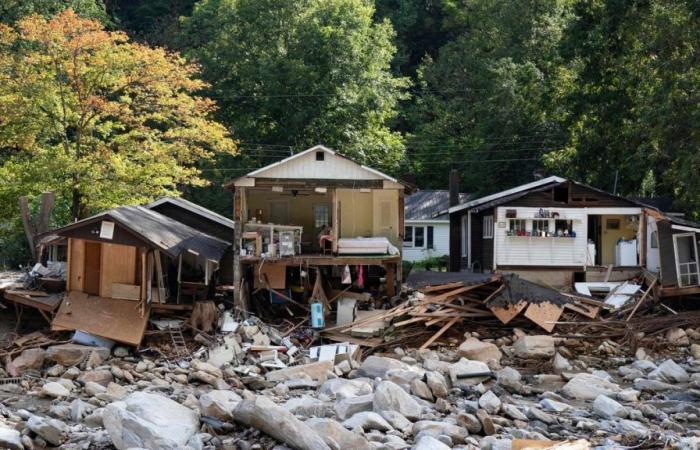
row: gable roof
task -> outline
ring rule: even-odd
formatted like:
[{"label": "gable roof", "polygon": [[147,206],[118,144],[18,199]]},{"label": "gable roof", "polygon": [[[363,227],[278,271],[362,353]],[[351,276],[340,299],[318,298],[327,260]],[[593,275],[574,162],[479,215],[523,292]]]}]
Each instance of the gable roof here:
[{"label": "gable roof", "polygon": [[157,210],[159,206],[169,204],[183,209],[190,212],[201,216],[207,219],[229,228],[232,230],[235,228],[235,222],[217,213],[185,199],[180,197],[163,197],[155,201],[145,205],[146,208],[153,210]]},{"label": "gable roof", "polygon": [[[449,205],[449,190],[422,190],[405,197],[405,221],[418,220],[425,220],[448,221],[449,219],[447,212]],[[466,202],[470,198],[470,194],[460,193],[459,198],[460,203]]]},{"label": "gable roof", "polygon": [[147,208],[142,206],[121,206],[95,215],[55,230],[55,234],[62,235],[69,231],[94,223],[106,220],[113,221],[151,245],[172,257],[176,257],[187,250],[191,250],[211,260],[219,261],[230,244],[227,242],[194,229],[186,225]]},{"label": "gable roof", "polygon": [[[232,189],[239,185],[247,185],[246,181],[262,178],[283,180],[287,179],[336,180],[359,180],[382,181],[391,183],[411,189],[411,186],[375,169],[366,166],[323,145],[317,145],[301,152],[253,171],[226,184],[225,188]],[[320,152],[328,156],[322,161],[327,164],[319,165],[315,155]]]},{"label": "gable roof", "polygon": [[489,202],[506,198],[521,193],[526,193],[537,188],[548,187],[551,185],[559,184],[566,181],[566,179],[556,176],[552,176],[545,178],[528,183],[509,189],[475,199],[465,203],[449,208],[449,213],[457,212],[466,209],[470,209]]}]

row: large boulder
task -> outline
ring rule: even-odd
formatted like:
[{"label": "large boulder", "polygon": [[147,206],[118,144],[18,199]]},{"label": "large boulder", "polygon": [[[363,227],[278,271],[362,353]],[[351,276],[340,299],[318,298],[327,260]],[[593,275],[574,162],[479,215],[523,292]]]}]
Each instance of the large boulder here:
[{"label": "large boulder", "polygon": [[318,433],[297,418],[291,413],[278,406],[269,398],[262,396],[258,396],[253,400],[242,400],[235,409],[233,414],[234,420],[248,426],[258,429],[292,448],[300,450],[330,450],[330,448]]},{"label": "large boulder", "polygon": [[365,437],[348,430],[335,420],[322,418],[311,418],[304,423],[320,435],[329,447],[334,448],[348,450],[373,450],[374,448]]},{"label": "large boulder", "polygon": [[599,395],[612,396],[621,390],[617,384],[588,373],[579,373],[572,378],[562,389],[563,394],[570,398],[584,400],[595,400]]},{"label": "large boulder", "polygon": [[551,336],[541,335],[534,336],[523,336],[516,341],[513,347],[516,356],[525,359],[547,359],[555,355],[555,349],[554,340]]},{"label": "large boulder", "polygon": [[365,359],[358,370],[359,375],[373,379],[376,378],[387,378],[387,372],[394,371],[416,371],[413,367],[396,359],[386,357],[374,356],[370,356]]},{"label": "large boulder", "polygon": [[7,365],[7,370],[10,376],[17,377],[28,370],[41,370],[45,360],[46,355],[46,351],[40,348],[34,349],[26,349],[16,358]]},{"label": "large boulder", "polygon": [[221,420],[228,421],[233,419],[232,413],[235,408],[242,399],[239,395],[232,391],[224,390],[213,390],[200,396],[199,401],[200,410],[202,415],[216,418]]},{"label": "large boulder", "polygon": [[502,357],[502,354],[498,347],[493,343],[483,342],[475,338],[468,338],[459,347],[458,352],[459,356],[463,357],[470,360],[475,360],[484,362],[492,368],[496,368],[500,367],[500,361]]},{"label": "large boulder", "polygon": [[103,415],[104,426],[111,438],[114,446],[119,450],[125,450],[131,448],[147,448],[153,450],[168,450],[176,448],[182,448],[199,428],[199,415],[194,411],[170,399],[161,395],[139,392],[130,395],[123,400],[109,404],[104,410]]},{"label": "large boulder", "polygon": [[20,432],[14,429],[10,428],[6,426],[0,422],[0,448],[4,449],[15,450],[23,450],[24,448],[22,441]]},{"label": "large boulder", "polygon": [[110,349],[99,347],[94,347],[76,344],[67,343],[49,347],[46,353],[46,357],[50,360],[65,367],[77,366],[87,359],[93,351],[97,352],[100,357],[105,361],[110,355]]},{"label": "large boulder", "polygon": [[648,378],[653,380],[657,380],[669,383],[684,383],[690,381],[690,376],[687,371],[670,359],[667,360],[658,365],[656,369],[649,373]]},{"label": "large boulder", "polygon": [[399,386],[392,382],[388,381],[382,381],[375,389],[373,408],[375,412],[388,411],[395,411],[401,414],[410,420],[417,420],[420,418],[422,407],[415,399]]},{"label": "large boulder", "polygon": [[27,427],[47,442],[55,446],[59,446],[68,439],[68,426],[63,422],[57,419],[53,419],[36,416],[31,416],[27,422]]}]

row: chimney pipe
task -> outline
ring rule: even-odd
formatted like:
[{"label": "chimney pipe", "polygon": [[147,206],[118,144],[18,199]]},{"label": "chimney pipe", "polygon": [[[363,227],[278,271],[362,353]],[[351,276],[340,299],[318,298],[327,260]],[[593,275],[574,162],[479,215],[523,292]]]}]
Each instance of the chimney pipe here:
[{"label": "chimney pipe", "polygon": [[460,180],[458,171],[455,169],[451,169],[449,179],[449,206],[451,207],[455,206],[459,204]]}]

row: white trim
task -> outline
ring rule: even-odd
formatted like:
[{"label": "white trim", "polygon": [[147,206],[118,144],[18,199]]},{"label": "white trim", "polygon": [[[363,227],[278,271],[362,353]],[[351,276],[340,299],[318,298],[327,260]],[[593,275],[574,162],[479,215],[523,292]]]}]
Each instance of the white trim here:
[{"label": "white trim", "polygon": [[586,207],[582,209],[589,215],[637,215],[642,214],[642,208],[638,207]]},{"label": "white trim", "polygon": [[482,221],[483,219],[482,239],[494,239],[494,229],[495,225],[494,220],[494,215],[484,215]]},{"label": "white trim", "polygon": [[418,224],[439,224],[437,225],[449,224],[449,220],[439,220],[421,219],[418,219],[414,220],[405,220],[405,224],[408,225],[413,223]]},{"label": "white trim", "polygon": [[[681,233],[673,235],[674,249],[674,255],[676,267],[677,281],[679,287],[697,286],[700,282],[700,263],[698,259],[697,245],[695,233]],[[678,238],[682,237],[690,237],[692,241],[693,245],[693,250],[695,257],[696,275],[699,283],[684,285],[682,282],[680,267],[680,262],[678,258]]]},{"label": "white trim", "polygon": [[551,176],[546,178],[522,185],[516,187],[483,197],[449,208],[449,213],[460,211],[465,209],[469,209],[484,203],[503,197],[525,191],[552,183],[561,183],[566,181],[566,179],[555,176]]},{"label": "white trim", "polygon": [[698,228],[690,227],[688,226],[676,225],[675,224],[670,227],[673,229],[683,231],[695,232],[700,233],[700,229]]}]

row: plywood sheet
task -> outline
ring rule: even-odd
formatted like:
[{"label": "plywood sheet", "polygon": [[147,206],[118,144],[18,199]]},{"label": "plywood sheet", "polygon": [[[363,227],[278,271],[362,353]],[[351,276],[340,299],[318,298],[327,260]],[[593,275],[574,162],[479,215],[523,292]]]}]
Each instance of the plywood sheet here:
[{"label": "plywood sheet", "polygon": [[84,271],[85,244],[84,240],[71,238],[69,241],[70,265],[68,269],[69,283],[69,289],[77,291],[83,291],[84,287],[83,281]]},{"label": "plywood sheet", "polygon": [[282,264],[263,264],[255,266],[255,274],[254,285],[256,288],[261,286],[260,279],[266,276],[271,289],[286,289],[286,266]]},{"label": "plywood sheet", "polygon": [[556,324],[555,322],[561,317],[564,308],[554,304],[546,302],[539,303],[531,303],[523,315],[550,333],[553,330]]},{"label": "plywood sheet", "polygon": [[492,313],[504,324],[506,324],[519,314],[526,306],[527,308],[528,303],[524,301],[521,301],[516,304],[503,307],[493,307],[489,308]]},{"label": "plywood sheet", "polygon": [[112,298],[120,299],[133,300],[140,300],[140,286],[136,284],[116,283],[112,283],[111,290]]},{"label": "plywood sheet", "polygon": [[137,248],[132,246],[128,246],[116,244],[111,244],[103,243],[102,248],[100,291],[100,296],[108,298],[113,297],[112,290],[113,283],[136,284],[136,266]]},{"label": "plywood sheet", "polygon": [[89,296],[83,293],[72,291],[67,293],[51,325],[52,331],[73,330],[79,330],[130,345],[138,346],[143,338],[150,312],[147,308],[145,315],[141,315],[137,304],[132,301],[127,300]]}]

